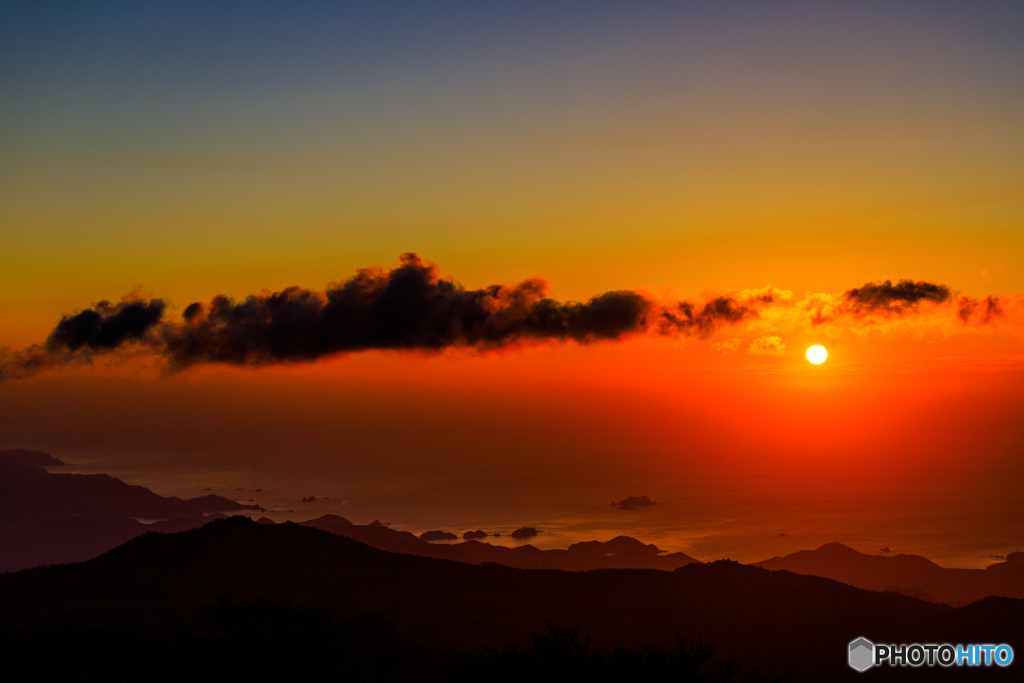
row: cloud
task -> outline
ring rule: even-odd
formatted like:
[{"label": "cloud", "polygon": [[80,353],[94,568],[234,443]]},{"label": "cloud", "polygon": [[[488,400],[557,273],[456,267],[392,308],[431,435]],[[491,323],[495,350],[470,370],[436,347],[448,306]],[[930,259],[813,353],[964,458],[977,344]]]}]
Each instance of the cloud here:
[{"label": "cloud", "polygon": [[93,354],[112,351],[129,342],[142,341],[148,339],[161,320],[167,305],[162,299],[141,300],[127,298],[115,304],[103,300],[92,307],[69,316],[64,316],[57,324],[43,345],[33,345],[21,351],[0,359],[0,379],[29,377],[51,367],[75,360],[89,360]]},{"label": "cloud", "polygon": [[992,281],[992,275],[993,275],[1003,270],[1004,266],[1000,263],[990,268],[981,267],[979,270],[982,277],[991,283]]},{"label": "cloud", "polygon": [[45,349],[38,345],[32,345],[21,351],[12,352],[7,349],[0,349],[0,381],[10,379],[26,379],[54,366],[55,364]]},{"label": "cloud", "polygon": [[701,301],[660,300],[637,290],[618,290],[601,293],[585,302],[559,301],[551,297],[544,279],[531,278],[515,284],[466,289],[414,253],[405,253],[395,268],[366,267],[340,283],[332,283],[322,291],[293,286],[277,292],[263,291],[238,301],[219,294],[208,302],[190,302],[179,316],[168,316],[166,300],[129,297],[115,304],[104,301],[60,320],[44,342],[16,352],[0,351],[0,380],[28,378],[46,369],[76,362],[92,362],[93,357],[128,347],[151,354],[172,372],[205,363],[255,367],[300,362],[374,349],[432,352],[455,348],[485,351],[538,343],[595,343],[644,334],[672,337],[709,338],[725,327],[747,336],[713,342],[718,352],[737,352],[746,337],[751,353],[781,353],[786,349],[781,335],[826,325],[878,329],[892,321],[915,321],[941,311],[945,326],[986,326],[1022,308],[1018,297],[955,298],[949,287],[932,282],[907,280],[871,282],[838,295],[816,293],[794,303],[791,292],[771,286],[709,296]]},{"label": "cloud", "polygon": [[742,339],[738,338],[731,338],[733,339],[724,340],[716,342],[712,345],[715,349],[724,355],[728,355],[737,352],[742,343]]},{"label": "cloud", "polygon": [[115,305],[103,300],[93,308],[62,318],[46,341],[46,348],[50,351],[109,350],[116,348],[125,342],[142,338],[161,320],[166,304],[158,298],[148,302],[140,301],[123,301]]},{"label": "cloud", "polygon": [[810,294],[797,306],[807,312],[809,322],[814,326],[837,323],[850,318],[860,320],[869,325],[892,320],[898,320],[938,309],[947,310],[953,302],[954,294],[948,286],[939,283],[901,279],[894,284],[891,280],[872,282],[848,290],[838,296],[820,293]]},{"label": "cloud", "polygon": [[981,300],[965,295],[957,299],[957,315],[964,324],[975,323],[981,325],[988,325],[998,318],[1003,317],[1004,311],[1002,303],[999,297],[989,296]]},{"label": "cloud", "polygon": [[786,348],[786,343],[778,336],[771,335],[758,338],[753,341],[748,348],[749,353],[760,355],[784,355]]},{"label": "cloud", "polygon": [[757,315],[756,306],[743,303],[731,296],[718,296],[701,306],[685,301],[676,303],[662,311],[660,319],[660,330],[666,334],[680,333],[702,337],[708,337],[721,326],[737,323]]},{"label": "cloud", "polygon": [[163,328],[163,354],[174,369],[202,363],[253,365],[312,360],[330,355],[374,349],[437,350],[453,347],[499,348],[526,341],[552,340],[585,343],[619,338],[645,329],[653,306],[651,299],[632,291],[612,291],[596,296],[585,303],[556,301],[548,296],[546,282],[533,278],[515,285],[466,290],[450,279],[441,277],[435,265],[422,261],[416,254],[406,253],[397,268],[387,271],[376,268],[364,269],[345,282],[328,287],[323,293],[292,286],[280,292],[256,294],[238,302],[219,295],[207,305],[189,304],[181,320]]},{"label": "cloud", "polygon": [[333,355],[376,349],[436,351],[456,347],[486,350],[533,342],[571,342],[586,344],[649,332],[664,335],[706,337],[720,327],[756,317],[758,308],[777,296],[774,290],[752,290],[741,297],[719,296],[701,304],[687,301],[662,302],[632,290],[608,291],[583,302],[561,302],[549,297],[547,282],[535,277],[510,286],[495,285],[480,289],[466,289],[414,253],[405,253],[394,269],[366,268],[345,281],[317,291],[295,286],[276,292],[265,291],[237,301],[220,294],[207,303],[191,302],[178,319],[166,321],[164,300],[107,302],[60,320],[43,348],[32,347],[4,359],[2,377],[26,377],[40,370],[100,352],[112,351],[129,342],[143,343],[172,370],[213,363],[248,366],[310,361]]},{"label": "cloud", "polygon": [[914,281],[905,279],[893,284],[889,279],[879,283],[871,283],[846,291],[843,296],[854,312],[859,312],[883,310],[891,312],[901,313],[920,302],[944,303],[951,299],[951,291],[947,286],[923,281]]}]

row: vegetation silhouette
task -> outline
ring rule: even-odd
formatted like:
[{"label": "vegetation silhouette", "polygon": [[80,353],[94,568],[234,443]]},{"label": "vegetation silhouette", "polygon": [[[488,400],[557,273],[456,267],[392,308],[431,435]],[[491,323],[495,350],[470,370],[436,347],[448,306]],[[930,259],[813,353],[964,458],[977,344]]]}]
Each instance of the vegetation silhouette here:
[{"label": "vegetation silhouette", "polygon": [[739,679],[742,668],[735,660],[713,661],[715,649],[704,642],[679,639],[670,646],[600,648],[578,630],[550,626],[534,634],[527,645],[485,648],[466,654],[454,648],[429,648],[404,636],[389,619],[372,611],[346,621],[333,610],[269,602],[238,603],[223,600],[203,610],[191,624],[125,625],[89,628],[45,627],[31,632],[5,633],[0,652],[7,664],[35,661],[34,669],[42,675],[73,675],[73,680],[92,681],[135,678],[143,671],[149,681],[175,681],[199,677],[212,679],[229,678],[259,681],[429,681],[460,683],[475,681],[603,682],[608,681],[723,683],[730,681],[783,681],[788,679],[759,677],[756,671]]},{"label": "vegetation silhouette", "polygon": [[522,681],[598,683],[624,681],[695,683],[722,683],[739,680],[750,682],[781,683],[790,679],[786,676],[763,677],[755,668],[740,677],[743,667],[733,658],[714,661],[715,648],[702,640],[685,640],[678,636],[674,642],[666,646],[649,645],[631,648],[621,644],[610,647],[595,646],[590,636],[582,634],[578,628],[564,628],[548,623],[545,630],[534,633],[529,643],[482,651],[470,657],[455,679],[467,682],[485,680],[500,683],[514,683]]}]

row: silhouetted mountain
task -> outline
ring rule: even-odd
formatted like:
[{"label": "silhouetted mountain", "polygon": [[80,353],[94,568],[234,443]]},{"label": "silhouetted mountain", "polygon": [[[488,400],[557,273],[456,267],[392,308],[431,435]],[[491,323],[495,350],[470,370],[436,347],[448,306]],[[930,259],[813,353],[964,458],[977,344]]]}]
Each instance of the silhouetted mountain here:
[{"label": "silhouetted mountain", "polygon": [[515,548],[508,548],[481,543],[469,542],[457,545],[477,563],[486,562],[495,562],[509,566],[523,568],[544,568],[577,571],[587,571],[592,569],[609,568],[656,569],[668,571],[699,561],[682,553],[674,553],[657,557],[649,553],[626,552],[610,555],[606,555],[557,549],[541,550],[531,545],[527,545]]},{"label": "silhouetted mountain", "polygon": [[30,451],[23,449],[16,449],[12,450],[0,451],[0,463],[5,462],[11,462],[29,466],[45,467],[52,466],[64,466],[64,462],[50,455],[40,451]]},{"label": "silhouetted mountain", "polygon": [[33,522],[83,516],[112,516],[149,519],[168,519],[178,517],[192,517],[216,511],[260,510],[259,505],[245,505],[220,496],[210,495],[185,500],[175,497],[163,497],[142,486],[134,486],[104,474],[54,474],[19,457],[0,458],[0,529],[8,529]]},{"label": "silhouetted mountain", "polygon": [[919,589],[911,587],[910,588],[898,586],[891,586],[886,588],[883,592],[891,592],[898,593],[929,602],[939,603],[942,602],[933,596]]},{"label": "silhouetted mountain", "polygon": [[[354,526],[350,520],[334,514],[326,514],[318,518],[304,522],[302,524],[319,528],[329,531],[333,533],[338,533],[335,528],[345,528]],[[369,525],[367,526],[378,527],[381,525]]]},{"label": "silhouetted mountain", "polygon": [[840,543],[830,543],[813,550],[806,550],[756,563],[756,566],[774,570],[783,569],[797,573],[825,577],[865,589],[880,591],[895,591],[956,606],[964,605],[988,596],[1024,598],[1024,561],[1015,561],[1014,553],[1007,557],[1007,561],[991,565],[984,569],[944,568],[921,556],[902,554],[888,556],[863,554]]},{"label": "silhouetted mountain", "polygon": [[365,525],[356,525],[344,518],[329,514],[312,520],[301,522],[300,525],[311,527],[356,540],[372,547],[390,552],[449,559],[466,562],[470,561],[466,556],[455,550],[456,546],[442,545],[434,545],[408,532],[391,529],[378,521]]},{"label": "silhouetted mountain", "polygon": [[[734,658],[744,677],[753,668],[791,673],[795,681],[862,680],[847,664],[847,643],[862,635],[876,642],[1009,643],[1019,648],[1024,638],[1024,601],[992,598],[957,609],[895,594],[866,591],[826,579],[720,561],[709,564],[690,564],[674,571],[604,570],[585,572],[529,571],[489,564],[480,566],[384,552],[346,538],[291,523],[264,526],[238,516],[178,534],[146,534],[86,563],[28,570],[0,576],[0,652],[7,668],[30,662],[34,675],[45,677],[75,652],[87,652],[86,663],[106,674],[126,658],[147,675],[164,676],[164,669],[152,666],[189,649],[175,649],[175,643],[210,643],[209,657],[237,657],[236,643],[249,643],[250,656],[266,659],[287,640],[297,649],[306,641],[311,662],[326,661],[316,650],[326,650],[335,667],[361,661],[362,646],[343,658],[331,638],[357,638],[356,621],[370,619],[387,644],[383,661],[413,661],[413,668],[356,680],[451,680],[449,652],[500,671],[519,671],[552,650],[578,654],[561,680],[585,680],[588,666],[610,666],[614,646],[659,648],[670,654],[674,643],[710,642],[719,650],[712,663]],[[928,680],[978,679],[979,669],[927,668]],[[544,631],[555,634],[507,657],[479,657],[477,648],[520,647]],[[590,647],[605,648],[597,664],[568,635],[574,632],[591,636]],[[908,670],[879,668],[870,672],[873,680],[901,680]],[[1011,681],[1018,671],[992,668],[987,675]],[[641,668],[641,649],[628,658]]]},{"label": "silhouetted mountain", "polygon": [[569,546],[569,550],[577,552],[598,555],[614,555],[624,553],[635,553],[653,555],[658,555],[664,552],[653,544],[644,544],[636,539],[625,536],[619,536],[607,542],[591,541],[575,543]]},{"label": "silhouetted mountain", "polygon": [[430,530],[432,531],[427,531],[420,534],[419,538],[425,541],[434,541],[457,540],[458,536],[453,533],[440,530]]},{"label": "silhouetted mountain", "polygon": [[[103,474],[90,475],[49,473],[43,467],[64,465],[60,460],[38,451],[15,450],[0,452],[0,571],[9,571],[37,565],[82,561],[96,556],[148,531],[175,532],[195,527],[209,521],[205,513],[262,509],[257,505],[246,505],[218,496],[211,495],[185,500],[175,497],[163,497],[142,486],[133,486]],[[168,520],[149,525],[140,523],[137,519]]]},{"label": "silhouetted mountain", "polygon": [[[42,466],[58,466],[64,463],[40,451],[0,451],[0,571],[10,571],[45,564],[76,562],[93,558],[145,532],[180,531],[204,524],[214,511],[263,510],[257,505],[246,505],[213,494],[188,500],[162,497],[141,486],[132,486],[106,475],[52,474]],[[367,525],[356,525],[341,516],[329,514],[302,524],[345,536],[387,551],[479,564],[493,562],[521,568],[547,568],[580,571],[607,567],[673,569],[696,560],[681,553],[659,556],[660,550],[624,536],[605,543],[593,542],[575,545],[571,550],[541,550],[529,544],[512,549],[475,541],[489,535],[481,530],[466,535],[473,540],[454,545],[435,545],[408,532],[397,531],[376,520]],[[536,535],[536,529],[524,528],[512,534],[518,538]],[[169,520],[145,525],[137,518]],[[261,523],[272,524],[272,520],[261,518]]]},{"label": "silhouetted mountain", "polygon": [[[395,530],[382,525],[355,525],[334,515],[327,515],[301,524],[354,539],[378,549],[394,552],[478,564],[491,562],[519,568],[554,569],[581,571],[602,568],[642,568],[670,570],[698,561],[682,553],[658,556],[650,551],[652,547],[656,553],[662,552],[654,546],[647,546],[637,540],[622,536],[605,543],[595,541],[574,546],[582,546],[584,551],[554,549],[542,550],[530,545],[511,548],[471,540],[455,544],[435,545],[409,532]],[[599,546],[608,550],[599,553],[591,549]],[[341,519],[343,524],[336,523],[334,519]]]},{"label": "silhouetted mountain", "polygon": [[41,565],[79,562],[94,558],[146,532],[174,533],[198,527],[212,520],[212,516],[204,518],[200,517],[180,518],[144,524],[134,519],[122,517],[79,517],[45,520],[0,531],[0,573]]}]

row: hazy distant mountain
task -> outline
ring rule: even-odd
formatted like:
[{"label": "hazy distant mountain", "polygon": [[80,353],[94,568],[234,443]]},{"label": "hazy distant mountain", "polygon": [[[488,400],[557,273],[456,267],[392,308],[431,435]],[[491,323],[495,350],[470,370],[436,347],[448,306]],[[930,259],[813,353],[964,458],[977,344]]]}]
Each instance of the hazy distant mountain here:
[{"label": "hazy distant mountain", "polygon": [[94,558],[146,532],[174,533],[198,527],[214,519],[212,515],[208,517],[180,518],[145,524],[131,518],[119,517],[81,517],[45,520],[10,529],[0,530],[0,571],[12,571],[35,566],[79,562]]},{"label": "hazy distant mountain", "polygon": [[[206,522],[208,513],[261,509],[255,505],[244,505],[220,496],[207,496],[186,500],[175,497],[163,497],[142,486],[133,486],[104,474],[87,475],[49,473],[43,467],[64,465],[61,461],[42,452],[20,450],[0,451],[0,571],[9,571],[38,565],[82,561],[96,556],[148,531],[173,532],[189,529]],[[139,522],[134,518],[168,520],[148,525]]]},{"label": "hazy distant mountain", "polygon": [[[82,663],[108,673],[118,666],[159,673],[168,658],[197,674],[194,661],[173,658],[197,638],[208,644],[205,661],[212,661],[240,633],[257,665],[297,631],[295,667],[324,656],[336,662],[361,656],[367,644],[342,652],[323,645],[345,624],[361,623],[352,633],[375,633],[382,659],[371,660],[372,667],[395,667],[409,647],[418,648],[408,671],[373,669],[359,680],[425,680],[432,665],[450,666],[475,648],[521,643],[550,624],[593,636],[593,645],[664,646],[680,638],[701,638],[741,664],[743,681],[753,668],[791,673],[795,682],[862,680],[847,664],[847,643],[861,635],[878,642],[1020,643],[1024,637],[1024,601],[994,598],[957,609],[895,594],[866,591],[826,579],[761,569],[726,561],[688,565],[672,572],[615,569],[584,572],[530,571],[489,564],[481,566],[383,552],[349,539],[292,523],[264,525],[236,516],[179,534],[147,534],[86,563],[0,575],[0,653],[7,665],[30,659],[35,674],[58,671],[61,662]],[[929,680],[978,679],[978,669],[952,671],[929,668]],[[211,633],[196,624],[201,614],[237,615]],[[880,669],[870,672],[873,680],[900,680],[906,670]]]},{"label": "hazy distant mountain", "polygon": [[50,455],[40,451],[30,451],[23,449],[15,449],[6,451],[0,450],[0,462],[15,463],[28,466],[48,467],[49,466],[64,466],[64,462]]},{"label": "hazy distant mountain", "polygon": [[619,536],[607,542],[591,541],[575,543],[569,546],[569,550],[582,553],[605,556],[626,553],[635,553],[649,555],[660,555],[663,551],[653,544],[644,544],[636,539],[626,536]]},{"label": "hazy distant mountain", "polygon": [[670,570],[698,561],[682,553],[663,554],[656,546],[644,544],[638,540],[622,536],[605,543],[594,541],[575,544],[568,549],[541,550],[532,545],[525,545],[513,548],[493,545],[476,540],[440,545],[429,542],[409,532],[399,531],[380,525],[356,525],[335,515],[327,515],[300,524],[351,538],[381,550],[476,564],[492,562],[512,567],[580,571],[602,568],[638,568]]},{"label": "hazy distant mountain", "polygon": [[220,496],[209,495],[186,500],[175,497],[163,497],[142,486],[134,486],[104,474],[66,474],[48,473],[38,462],[43,453],[24,451],[0,451],[0,529],[8,529],[32,522],[81,516],[113,516],[148,519],[166,519],[197,516],[205,513],[262,509],[257,505],[245,505]]},{"label": "hazy distant mountain", "polygon": [[902,554],[886,556],[865,554],[839,543],[830,543],[813,550],[806,550],[756,563],[756,566],[774,570],[782,569],[801,574],[821,576],[862,588],[878,591],[895,591],[956,606],[967,604],[987,596],[1001,596],[1024,599],[1024,553],[1011,553],[1005,562],[993,564],[984,569],[944,568],[921,556]]},{"label": "hazy distant mountain", "polygon": [[[32,566],[86,561],[148,531],[167,533],[189,529],[207,523],[209,513],[263,509],[256,505],[247,505],[214,495],[187,500],[159,496],[143,486],[132,486],[105,474],[87,475],[48,473],[43,466],[58,466],[64,463],[40,451],[0,451],[0,571],[11,571]],[[569,550],[540,550],[530,544],[510,549],[473,540],[453,545],[435,545],[408,532],[395,530],[377,521],[367,525],[357,525],[338,515],[328,514],[302,524],[346,536],[383,550],[475,564],[494,562],[513,567],[562,569],[575,571],[615,567],[671,570],[697,560],[681,553],[664,555],[658,548],[627,537],[619,537],[607,543],[595,541],[575,545]],[[135,518],[167,520],[145,525]]]}]

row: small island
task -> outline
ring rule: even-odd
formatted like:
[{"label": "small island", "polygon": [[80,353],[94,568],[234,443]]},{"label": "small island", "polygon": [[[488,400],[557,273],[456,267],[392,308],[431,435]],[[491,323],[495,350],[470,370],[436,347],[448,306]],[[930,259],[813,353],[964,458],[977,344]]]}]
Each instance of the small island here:
[{"label": "small island", "polygon": [[536,528],[530,527],[523,527],[512,532],[511,537],[518,540],[531,538],[537,536],[540,532]]}]

